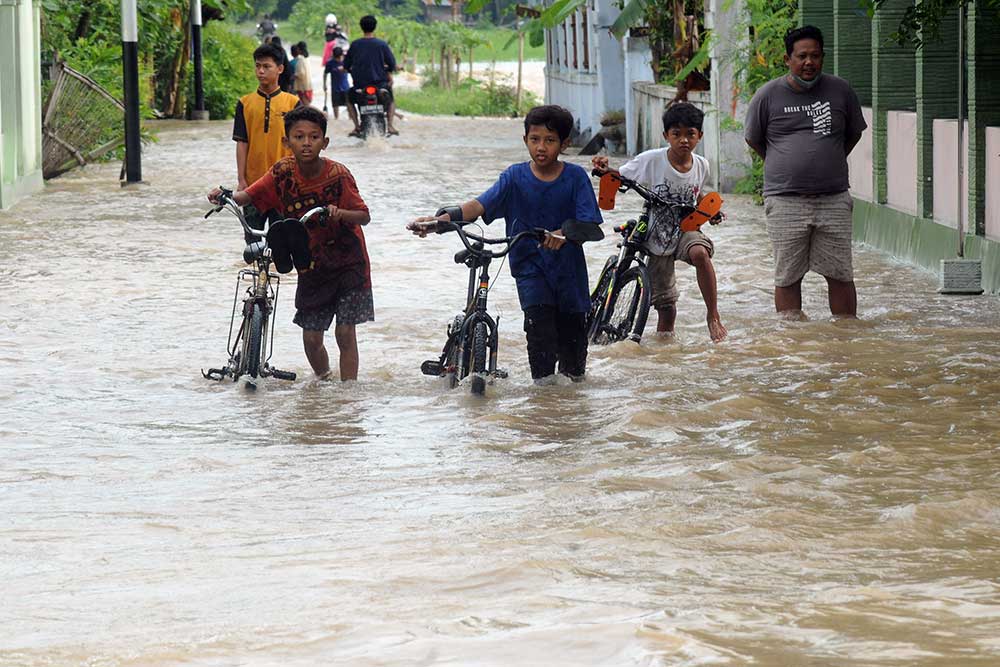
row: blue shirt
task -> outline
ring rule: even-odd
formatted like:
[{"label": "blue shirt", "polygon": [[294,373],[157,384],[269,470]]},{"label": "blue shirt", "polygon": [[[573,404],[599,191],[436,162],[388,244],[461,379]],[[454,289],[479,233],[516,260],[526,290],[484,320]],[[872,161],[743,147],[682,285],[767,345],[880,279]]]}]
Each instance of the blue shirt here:
[{"label": "blue shirt", "polygon": [[393,54],[387,43],[377,38],[360,38],[353,41],[345,57],[344,66],[350,72],[353,84],[357,88],[369,85],[380,85],[384,87],[388,82],[387,72],[394,72],[397,67]]},{"label": "blue shirt", "polygon": [[[602,220],[589,176],[583,167],[565,162],[561,175],[553,181],[542,181],[533,174],[528,161],[511,166],[502,173],[494,185],[476,199],[484,206],[483,219],[487,224],[500,217],[506,220],[506,235],[510,236],[538,226],[550,231],[558,230],[568,218],[600,224]],[[581,244],[568,242],[556,251],[544,249],[533,239],[523,239],[512,247],[509,256],[511,274],[515,279],[522,309],[538,305],[553,305],[563,312],[587,312],[590,308],[590,295],[586,262]]]},{"label": "blue shirt", "polygon": [[331,75],[332,90],[336,92],[345,92],[351,89],[343,61],[337,61],[332,58],[325,64],[325,70]]}]

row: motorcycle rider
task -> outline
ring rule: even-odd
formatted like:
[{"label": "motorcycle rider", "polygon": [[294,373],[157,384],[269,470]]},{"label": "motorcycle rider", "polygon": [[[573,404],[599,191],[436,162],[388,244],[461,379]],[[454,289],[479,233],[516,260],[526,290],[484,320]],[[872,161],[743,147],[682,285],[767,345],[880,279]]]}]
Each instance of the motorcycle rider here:
[{"label": "motorcycle rider", "polygon": [[256,25],[256,30],[262,44],[270,41],[272,37],[276,35],[277,25],[271,18],[270,14],[265,14],[261,22]]},{"label": "motorcycle rider", "polygon": [[[396,61],[391,49],[386,42],[375,37],[374,33],[377,26],[377,19],[371,15],[366,15],[359,21],[364,36],[352,41],[344,63],[345,68],[351,73],[352,87],[349,109],[359,102],[354,97],[354,90],[370,86],[386,90],[388,94],[387,117],[387,132],[392,135],[397,135],[398,131],[394,126],[395,104],[392,94],[392,75],[397,69]],[[350,136],[359,136],[361,128],[356,115],[351,114],[356,126]]]}]

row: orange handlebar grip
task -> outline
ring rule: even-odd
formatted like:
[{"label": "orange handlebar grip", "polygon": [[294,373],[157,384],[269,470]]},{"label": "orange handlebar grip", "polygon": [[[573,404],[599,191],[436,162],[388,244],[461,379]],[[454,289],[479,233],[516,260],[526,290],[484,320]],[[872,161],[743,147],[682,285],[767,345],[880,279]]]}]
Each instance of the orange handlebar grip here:
[{"label": "orange handlebar grip", "polygon": [[613,210],[615,206],[615,199],[621,183],[620,178],[609,172],[602,175],[599,182],[598,205],[603,210]]},{"label": "orange handlebar grip", "polygon": [[718,192],[710,192],[699,201],[696,209],[681,221],[681,228],[682,232],[696,231],[706,222],[717,215],[722,209],[723,200]]}]

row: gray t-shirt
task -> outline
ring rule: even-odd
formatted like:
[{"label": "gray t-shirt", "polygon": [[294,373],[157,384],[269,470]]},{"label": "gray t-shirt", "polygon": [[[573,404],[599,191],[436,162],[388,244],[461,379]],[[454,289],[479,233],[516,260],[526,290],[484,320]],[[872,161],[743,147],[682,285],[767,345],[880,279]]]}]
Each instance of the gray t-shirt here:
[{"label": "gray t-shirt", "polygon": [[844,79],[824,73],[820,81],[809,91],[800,92],[793,89],[784,76],[770,81],[757,91],[750,103],[745,124],[746,141],[765,149],[764,177],[764,195],[795,194],[831,194],[845,191],[849,189],[846,144],[855,143],[867,126],[856,94]]}]

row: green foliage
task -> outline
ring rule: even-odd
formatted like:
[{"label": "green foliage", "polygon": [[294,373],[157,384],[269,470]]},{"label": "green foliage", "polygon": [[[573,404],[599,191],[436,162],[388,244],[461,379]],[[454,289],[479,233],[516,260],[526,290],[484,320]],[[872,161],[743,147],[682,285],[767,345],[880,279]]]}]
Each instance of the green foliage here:
[{"label": "green foliage", "polygon": [[753,196],[753,201],[759,205],[763,205],[763,195],[764,169],[763,160],[755,153],[753,152],[751,168],[743,178],[734,185],[734,192],[737,194],[748,194]]},{"label": "green foliage", "polygon": [[[888,39],[902,46],[909,44],[918,48],[926,42],[933,42],[939,40],[941,23],[947,17],[957,18],[954,13],[958,7],[968,7],[973,0],[920,0],[906,7],[897,29]],[[886,0],[859,0],[859,5],[872,17],[884,4]],[[1000,0],[984,0],[980,4],[994,12],[1000,19]]]},{"label": "green foliage", "polygon": [[746,0],[741,23],[733,32],[748,34],[750,39],[740,43],[740,48],[733,51],[731,61],[735,81],[743,98],[748,99],[763,85],[773,79],[786,74],[784,37],[788,30],[797,25],[797,0]]},{"label": "green foliage", "polygon": [[[237,33],[230,25],[210,21],[203,29],[203,62],[205,106],[213,119],[231,118],[238,98],[255,90],[258,84],[255,76],[252,54],[257,45],[256,40]],[[188,110],[192,110],[194,102],[193,79],[193,66],[188,65]]]},{"label": "green foliage", "polygon": [[516,90],[510,85],[493,80],[482,81],[466,78],[453,88],[447,89],[439,87],[434,79],[429,79],[419,90],[397,89],[395,95],[399,108],[406,111],[428,115],[483,116],[518,116],[540,103],[537,97],[528,91],[523,91],[520,109],[516,108]]},{"label": "green foliage", "polygon": [[349,32],[351,38],[361,37],[359,22],[362,17],[369,14],[378,16],[379,12],[375,0],[342,0],[333,5],[327,0],[298,0],[292,8],[287,20],[288,30],[280,29],[279,34],[289,32],[310,43],[321,43],[324,37],[325,15],[332,12],[336,14],[338,22]]},{"label": "green foliage", "polygon": [[646,5],[646,0],[627,0],[624,4],[619,15],[612,25],[611,30],[612,34],[618,39],[622,39],[630,28],[641,24],[645,17]]}]

